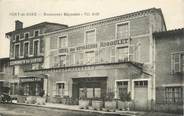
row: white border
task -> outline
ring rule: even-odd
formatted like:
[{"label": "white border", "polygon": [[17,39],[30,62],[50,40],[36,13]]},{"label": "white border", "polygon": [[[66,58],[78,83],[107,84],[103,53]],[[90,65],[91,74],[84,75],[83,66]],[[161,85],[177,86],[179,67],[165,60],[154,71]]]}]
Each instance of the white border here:
[{"label": "white border", "polygon": [[[33,37],[37,37],[40,36],[40,29],[37,29],[33,31]],[[38,36],[35,36],[35,32],[38,31]]]},{"label": "white border", "polygon": [[25,32],[24,35],[24,39],[26,39],[25,35],[28,34],[28,38],[27,39],[31,38],[30,37],[30,32]]}]

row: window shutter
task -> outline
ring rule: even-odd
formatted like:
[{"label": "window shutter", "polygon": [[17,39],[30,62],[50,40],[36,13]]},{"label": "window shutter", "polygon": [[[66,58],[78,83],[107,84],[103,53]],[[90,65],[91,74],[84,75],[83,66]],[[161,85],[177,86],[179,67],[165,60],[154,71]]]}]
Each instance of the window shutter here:
[{"label": "window shutter", "polygon": [[99,58],[98,54],[98,50],[96,50],[95,53],[95,63],[98,63],[98,56]]},{"label": "window shutter", "polygon": [[112,46],[110,50],[111,60],[111,62],[115,62],[115,46]]},{"label": "window shutter", "polygon": [[174,56],[175,55],[171,54],[171,74],[174,74]]}]

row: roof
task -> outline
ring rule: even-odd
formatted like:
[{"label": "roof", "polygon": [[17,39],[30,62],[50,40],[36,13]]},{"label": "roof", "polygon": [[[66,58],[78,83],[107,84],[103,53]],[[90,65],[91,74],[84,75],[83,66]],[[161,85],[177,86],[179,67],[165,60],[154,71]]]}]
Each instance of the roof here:
[{"label": "roof", "polygon": [[184,28],[178,28],[180,29],[175,29],[166,31],[158,32],[153,33],[153,36],[156,38],[166,37],[175,36],[184,35]]},{"label": "roof", "polygon": [[119,19],[128,18],[134,17],[146,14],[148,14],[156,12],[160,14],[162,18],[165,28],[166,28],[166,26],[162,11],[160,8],[151,8],[143,10],[130,13],[122,15],[112,17],[104,19],[94,21],[81,24],[77,25],[74,25],[64,29],[59,29],[61,30],[46,33],[46,35],[47,35],[60,32],[73,29],[80,28],[87,26],[94,25],[101,23],[108,22]]},{"label": "roof", "polygon": [[0,57],[0,61],[3,60],[9,60],[9,57],[2,57],[1,59]]},{"label": "roof", "polygon": [[[68,25],[56,23],[48,22],[42,22],[37,24],[36,24],[26,27],[25,27],[21,29],[19,29],[18,31],[19,31],[27,29],[36,27],[40,26],[49,25],[55,25],[68,27]],[[7,35],[5,36],[10,35],[14,32],[17,31],[17,30],[12,31],[5,34]]]}]

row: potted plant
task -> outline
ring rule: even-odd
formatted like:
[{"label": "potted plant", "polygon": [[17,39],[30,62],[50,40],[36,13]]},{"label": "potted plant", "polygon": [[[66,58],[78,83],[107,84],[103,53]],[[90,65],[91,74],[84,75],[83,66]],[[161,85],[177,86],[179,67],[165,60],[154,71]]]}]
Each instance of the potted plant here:
[{"label": "potted plant", "polygon": [[84,109],[88,109],[89,107],[89,99],[87,97],[87,90],[88,89],[84,88],[80,91],[79,104],[79,108]]},{"label": "potted plant", "polygon": [[95,110],[102,110],[103,104],[103,100],[99,98],[93,98],[92,101],[92,108]]},{"label": "potted plant", "polygon": [[105,103],[105,110],[108,111],[115,111],[116,109],[116,102],[114,98],[114,92],[110,89],[109,88],[106,94]]},{"label": "potted plant", "polygon": [[128,93],[122,93],[124,92],[120,93],[120,100],[118,100],[118,109],[121,110],[129,110],[133,108],[133,104],[131,100],[131,93],[130,92]]}]

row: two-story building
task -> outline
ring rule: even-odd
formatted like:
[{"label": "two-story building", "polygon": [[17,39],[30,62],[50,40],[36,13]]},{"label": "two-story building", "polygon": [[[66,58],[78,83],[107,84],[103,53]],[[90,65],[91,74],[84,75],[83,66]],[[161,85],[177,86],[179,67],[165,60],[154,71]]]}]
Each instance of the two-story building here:
[{"label": "two-story building", "polygon": [[119,98],[120,92],[131,93],[132,100],[134,100],[136,109],[150,109],[151,105],[151,101],[155,101],[155,77],[153,76],[154,58],[154,49],[153,32],[162,31],[166,31],[166,27],[161,9],[152,8],[150,9],[144,10],[123,15],[95,21],[60,29],[61,30],[46,33],[44,36],[45,43],[43,49],[44,49],[42,69],[31,69],[23,71],[25,75],[35,75],[39,76],[47,75],[47,86],[44,90],[49,97],[60,96],[62,97],[67,96],[71,97],[75,99],[80,99],[81,97],[94,98],[104,98],[108,92],[114,92],[115,98]]},{"label": "two-story building", "polygon": [[60,29],[66,28],[67,26],[65,25],[47,22],[45,22],[37,24],[27,27],[24,28],[22,22],[17,20],[16,22],[15,20],[15,30],[10,32],[6,33],[6,35],[10,40],[10,64],[14,69],[14,76],[18,78],[13,79],[14,84],[12,85],[20,85],[23,90],[23,95],[39,95],[40,93],[44,88],[44,84],[43,84],[45,80],[44,76],[40,77],[35,76],[31,75],[25,75],[24,72],[26,70],[42,69],[43,68],[45,44],[44,34],[53,31]]},{"label": "two-story building", "polygon": [[169,30],[170,31],[157,32],[153,34],[154,38],[154,46],[155,44],[154,51],[154,73],[156,90],[156,103],[158,104],[156,108],[158,109],[162,109],[162,108],[158,106],[164,105],[165,108],[162,110],[169,111],[183,112],[184,94],[184,29],[182,28],[183,29]]}]

